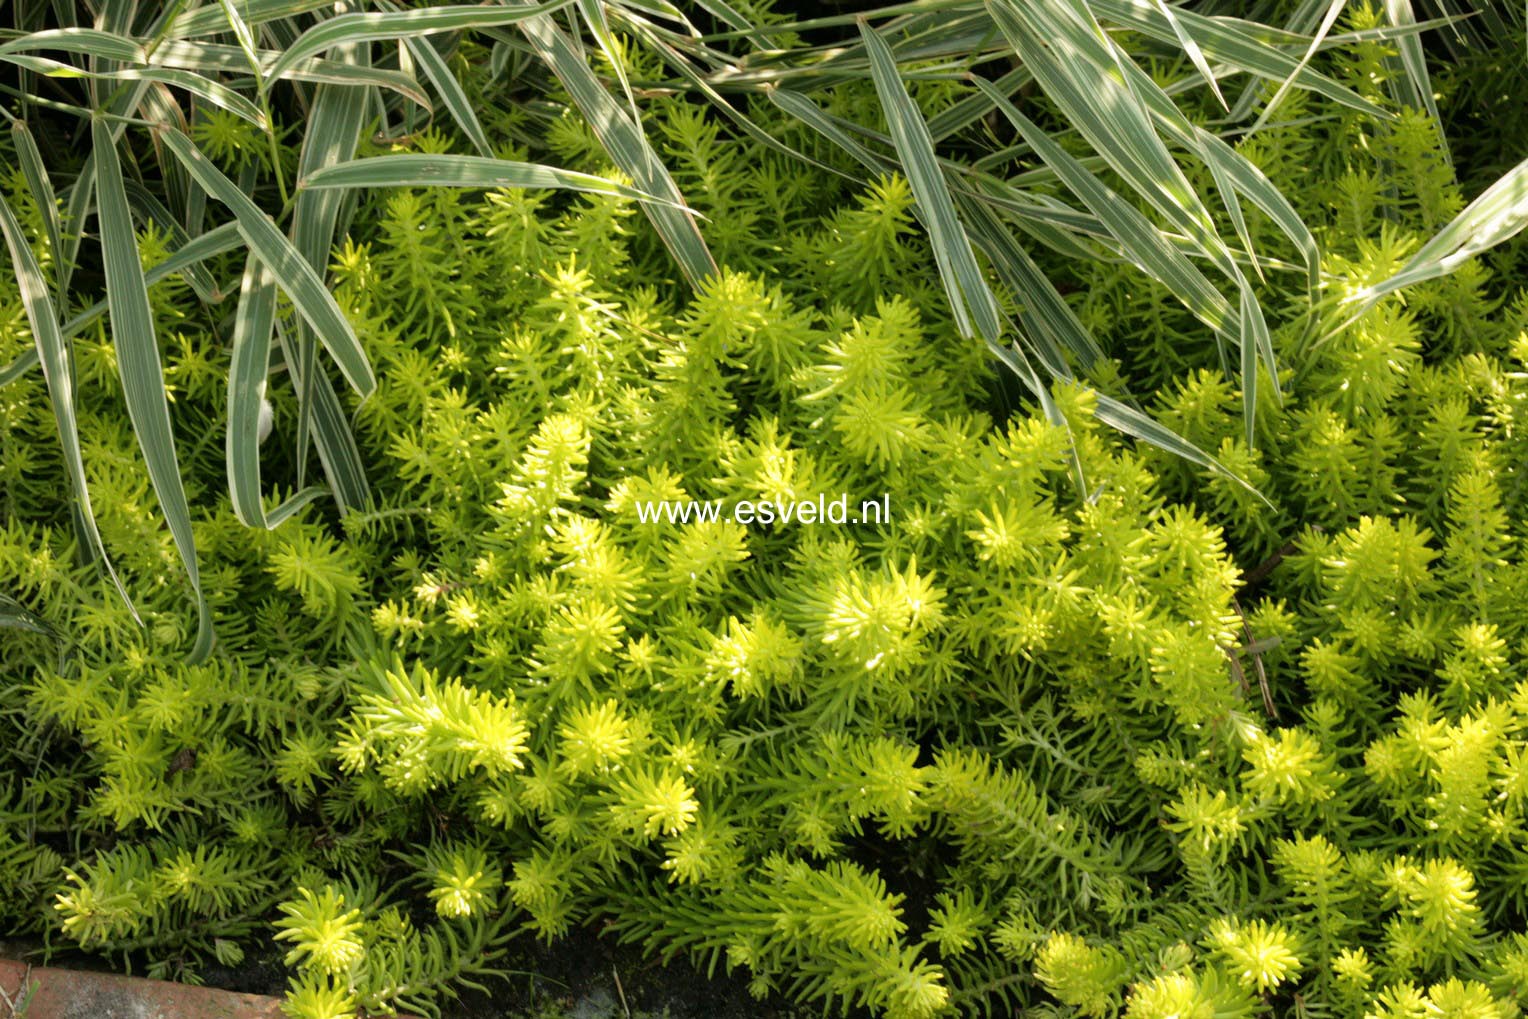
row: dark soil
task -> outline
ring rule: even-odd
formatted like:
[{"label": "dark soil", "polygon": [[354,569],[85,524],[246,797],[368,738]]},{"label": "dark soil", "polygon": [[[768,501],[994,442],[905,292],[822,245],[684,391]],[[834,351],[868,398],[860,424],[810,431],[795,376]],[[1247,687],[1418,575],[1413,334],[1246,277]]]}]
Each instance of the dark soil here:
[{"label": "dark soil", "polygon": [[551,946],[525,941],[502,962],[503,968],[521,971],[507,982],[488,984],[490,994],[468,992],[444,1009],[442,1019],[496,1019],[528,1013],[583,1019],[624,1019],[628,1014],[675,1019],[783,1019],[793,1013],[777,1000],[756,1001],[748,994],[744,979],[718,974],[711,980],[680,959],[665,967],[658,959],[644,957],[638,950],[582,932]]}]

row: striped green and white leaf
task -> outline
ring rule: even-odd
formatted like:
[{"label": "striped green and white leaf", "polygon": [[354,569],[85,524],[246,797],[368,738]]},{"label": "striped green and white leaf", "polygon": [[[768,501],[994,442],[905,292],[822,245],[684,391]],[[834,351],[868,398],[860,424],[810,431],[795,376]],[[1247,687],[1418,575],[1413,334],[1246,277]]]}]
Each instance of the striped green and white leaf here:
[{"label": "striped green and white leaf", "polygon": [[[1446,163],[1452,165],[1447,137],[1427,66],[1425,53],[1420,35],[1410,31],[1398,40],[1400,60],[1405,73],[1393,76],[1390,83],[1399,101],[1414,108],[1425,110],[1436,127],[1439,146]],[[1398,28],[1415,28],[1417,21],[1411,0],[1385,0],[1384,7],[1387,20]]]},{"label": "striped green and white leaf", "polygon": [[[252,29],[268,23],[291,18],[317,10],[334,8],[334,0],[238,0],[238,12],[243,22]],[[165,37],[181,39],[225,33],[228,29],[226,14],[219,5],[205,4],[175,15],[165,28]]]},{"label": "striped green and white leaf", "polygon": [[[207,259],[234,249],[244,244],[235,223],[226,223],[187,242],[145,273],[145,283],[150,286],[174,274],[183,272]],[[78,336],[92,323],[107,311],[107,301],[101,300],[69,319],[61,329],[62,338],[68,339]],[[0,387],[19,378],[40,364],[38,350],[33,348],[19,357],[11,365],[0,371]]]},{"label": "striped green and white leaf", "polygon": [[22,36],[0,45],[0,56],[44,51],[72,53],[95,58],[126,63],[143,63],[147,61],[147,52],[138,41],[116,33],[92,28],[75,27],[40,31]]},{"label": "striped green and white leaf", "polygon": [[492,158],[494,154],[483,127],[469,99],[444,59],[426,38],[407,38],[405,45],[456,124],[482,157]]},{"label": "striped green and white leaf", "polygon": [[858,139],[849,133],[839,122],[805,95],[787,88],[776,88],[766,93],[771,102],[787,113],[814,129],[874,172],[879,173],[893,172],[898,169],[895,161],[871,151]]},{"label": "striped green and white leaf", "polygon": [[1278,391],[1276,367],[1269,331],[1259,305],[1249,285],[1244,282],[1238,304],[1239,318],[1240,379],[1242,384],[1245,438],[1249,450],[1255,446],[1255,430],[1259,383],[1258,366],[1260,358],[1267,366],[1277,395]]},{"label": "striped green and white leaf", "polygon": [[340,502],[342,511],[363,505],[366,500],[367,485],[359,451],[355,444],[346,413],[334,389],[323,372],[301,356],[294,339],[289,337],[278,317],[276,325],[276,336],[283,360],[299,393],[307,393],[310,402],[305,411],[311,417],[315,448],[337,499],[344,499],[344,493],[363,492],[362,498]]},{"label": "striped green and white leaf", "polygon": [[[299,409],[296,441],[299,489],[305,486],[309,440],[316,443],[338,506],[343,511],[366,504],[370,497],[365,470],[353,434],[340,415],[325,413],[321,419],[329,424],[319,426],[320,415],[313,410],[321,400],[330,409],[339,404],[327,377],[315,368],[317,340],[307,323],[299,323],[294,342],[294,356],[301,366],[290,377],[304,380],[297,390]],[[319,85],[299,157],[298,177],[353,158],[366,117],[368,100],[376,98],[376,90],[332,85]],[[308,189],[297,193],[291,231],[294,245],[316,272],[323,273],[347,193],[337,189]],[[336,48],[331,55],[340,62],[362,64],[370,60],[364,44],[349,44]],[[343,426],[338,429],[331,427],[337,421]]]},{"label": "striped green and white leaf", "polygon": [[1065,355],[1069,354],[1083,371],[1105,358],[1104,352],[1055,287],[990,207],[969,196],[957,196],[957,202],[969,227],[971,237],[987,256],[999,278],[1022,301],[1016,313],[1023,332],[1035,344],[1037,354],[1050,374],[1059,378],[1071,378],[1073,373]]},{"label": "striped green and white leaf", "polygon": [[1255,269],[1261,275],[1264,261],[1252,250],[1237,196],[1246,198],[1263,211],[1297,248],[1306,267],[1308,292],[1313,294],[1319,283],[1319,256],[1313,235],[1289,201],[1254,163],[1244,157],[1218,136],[1191,122],[1164,91],[1156,87],[1152,79],[1131,60],[1120,58],[1114,64],[1151,116],[1156,126],[1171,140],[1197,156],[1210,170]]},{"label": "striped green and white leaf", "polygon": [[1110,427],[1191,463],[1195,463],[1240,486],[1272,509],[1273,504],[1262,493],[1228,468],[1216,458],[1140,411],[1104,394],[1096,394],[1096,417]]},{"label": "striped green and white leaf", "polygon": [[[697,288],[718,269],[697,225],[695,213],[687,208],[680,191],[637,123],[605,88],[567,34],[547,15],[537,11],[517,26],[538,54],[565,88],[614,163],[643,192],[657,199],[642,207],[690,284]],[[522,0],[520,10],[530,10]]]},{"label": "striped green and white leaf", "polygon": [[127,408],[152,484],[195,597],[198,618],[197,635],[189,657],[192,662],[202,661],[210,654],[214,637],[210,608],[202,590],[188,502],[182,484],[153,318],[117,153],[110,129],[103,119],[91,122],[100,231],[111,333]]},{"label": "striped green and white leaf", "polygon": [[1285,51],[1280,45],[1296,45],[1310,42],[1307,38],[1232,17],[1209,17],[1177,5],[1172,10],[1176,26],[1168,22],[1154,4],[1140,0],[1086,0],[1094,14],[1124,28],[1133,29],[1167,44],[1177,44],[1179,30],[1191,36],[1208,59],[1270,81],[1288,82],[1329,99],[1345,107],[1379,118],[1389,117],[1386,111]]},{"label": "striped green and white leaf", "polygon": [[503,26],[550,14],[567,6],[573,0],[554,0],[543,5],[528,7],[510,7],[471,5],[424,8],[405,11],[369,12],[343,14],[319,23],[305,32],[265,71],[270,80],[279,80],[305,60],[336,46],[353,43],[405,39],[434,33]]},{"label": "striped green and white leaf", "polygon": [[1219,236],[1211,216],[1156,131],[1143,99],[1120,65],[1122,61],[1102,29],[1080,0],[1047,0],[1031,4],[1008,0],[987,0],[994,21],[1045,92],[1108,165],[1174,229],[1192,241],[1226,276],[1234,276],[1234,260]]},{"label": "striped green and white leaf", "polygon": [[[167,240],[172,252],[179,252],[190,240],[185,229],[154,192],[139,182],[125,177],[125,183],[129,204],[141,226],[146,227],[151,221],[156,230],[167,235]],[[185,280],[204,303],[217,303],[222,297],[215,280],[200,260],[184,263],[181,271]]]},{"label": "striped green and white leaf", "polygon": [[[32,33],[0,45],[0,60],[21,60],[25,55],[40,52],[65,52],[125,64],[144,70],[176,69],[244,75],[252,71],[248,54],[242,47],[205,43],[183,38],[164,38],[150,54],[136,39],[94,29],[79,28]],[[255,51],[261,78],[270,79],[272,69],[280,67],[282,77],[306,82],[376,86],[396,92],[427,108],[430,100],[413,79],[396,71],[355,66],[312,57],[292,61],[281,51],[263,49]],[[219,19],[226,18],[221,7],[215,7]]]},{"label": "striped green and white leaf", "polygon": [[219,200],[233,212],[239,230],[252,252],[272,270],[282,290],[288,294],[298,312],[311,326],[351,386],[363,397],[370,395],[376,384],[374,373],[354,331],[314,269],[251,198],[218,170],[184,135],[170,128],[163,133],[164,144],[210,196]]},{"label": "striped green and white leaf", "polygon": [[228,26],[232,29],[240,49],[244,51],[247,60],[252,70],[258,77],[261,73],[256,41],[253,31],[237,8],[233,0],[220,0]]},{"label": "striped green and white leaf", "polygon": [[[1261,169],[1211,132],[1195,127],[1193,134],[1181,141],[1197,152],[1211,170],[1228,206],[1235,202],[1235,194],[1246,198],[1261,210],[1296,247],[1306,270],[1308,293],[1313,294],[1319,285],[1320,271],[1319,252],[1313,235],[1293,206]],[[1247,253],[1254,256],[1249,237],[1244,237]],[[1238,230],[1246,231],[1243,224]]]},{"label": "striped green and white leaf", "polygon": [[1187,31],[1166,0],[1153,0],[1153,4],[1161,18],[1167,22],[1180,47],[1190,60],[1202,79],[1208,86],[1223,109],[1229,111],[1229,107],[1219,87],[1218,81],[1210,67],[1203,50],[1191,33]]},{"label": "striped green and white leaf", "polygon": [[[375,375],[358,339],[313,266],[246,195],[206,160],[184,136],[172,131],[166,133],[166,144],[209,194],[232,209],[239,229],[254,256],[273,273],[276,281],[355,390],[364,398],[375,389]],[[320,436],[319,454],[343,509],[365,501],[366,486],[352,435],[336,396],[316,366],[287,358],[288,367],[300,391],[311,400],[304,413],[313,415],[315,434]]]},{"label": "striped green and white leaf", "polygon": [[85,155],[73,184],[65,190],[63,197],[65,209],[62,224],[64,250],[60,258],[66,281],[70,274],[69,270],[78,264],[79,249],[84,237],[84,225],[90,209],[94,193],[94,153]]},{"label": "striped green and white leaf", "polygon": [[[1171,290],[1212,330],[1226,329],[1234,314],[1228,301],[1181,250],[1167,240],[1159,229],[1141,212],[1079,164],[1077,160],[1024,115],[1005,97],[993,92],[992,96],[998,107],[1040,157],[1052,168],[1066,185],[1111,232],[1133,264]],[[978,85],[989,90],[991,85],[979,80]]]},{"label": "striped green and white leaf", "polygon": [[350,160],[315,170],[299,181],[299,188],[315,190],[384,187],[443,186],[477,188],[518,188],[571,190],[625,198],[670,208],[680,208],[661,196],[598,176],[544,165],[464,155],[403,153]]},{"label": "striped green and white leaf", "polygon": [[109,72],[86,71],[71,64],[44,58],[13,54],[0,56],[0,62],[12,64],[48,77],[88,78],[94,80],[131,80],[153,82],[181,89],[263,128],[265,119],[258,107],[234,90],[194,72],[158,67],[131,67]]},{"label": "striped green and white leaf", "polygon": [[1209,169],[1254,269],[1263,274],[1239,203],[1242,193],[1266,210],[1299,247],[1307,265],[1308,282],[1314,287],[1317,264],[1314,242],[1298,216],[1266,178],[1219,139],[1193,126],[1171,101],[1102,31],[1079,0],[1063,0],[1020,7],[1009,0],[988,0],[995,20],[1042,84],[1107,163],[1193,245],[1190,251],[1210,261],[1238,287],[1237,311],[1172,242],[1130,204],[1107,187],[988,84],[977,82],[1037,153],[1111,230],[1132,262],[1172,290],[1218,335],[1233,335],[1242,355],[1245,428],[1249,444],[1253,441],[1258,380],[1257,361],[1263,360],[1277,396],[1277,368],[1262,309],[1231,251],[1220,238],[1209,215],[1156,132],[1159,127],[1201,157]]},{"label": "striped green and white leaf", "polygon": [[[401,95],[425,109],[433,108],[429,96],[415,79],[398,71],[344,63],[320,58],[309,58],[283,68],[282,79],[311,83],[378,87]],[[156,66],[181,68],[189,70],[247,75],[250,69],[245,55],[239,47],[185,40],[167,40],[154,51],[153,60]],[[282,52],[262,49],[258,53],[262,78],[273,81],[271,72],[282,56]]]},{"label": "striped green and white leaf", "polygon": [[[209,259],[236,249],[244,244],[236,223],[230,221],[187,241],[163,260],[147,270],[144,275],[146,284],[150,286]],[[63,327],[63,335],[68,338],[78,336],[93,322],[107,312],[107,303],[103,299],[69,319]]]},{"label": "striped green and white leaf", "polygon": [[[631,26],[634,33],[644,44],[658,53],[668,65],[711,103],[713,107],[752,139],[765,147],[811,166],[826,173],[847,176],[842,170],[798,150],[783,142],[773,133],[742,112],[725,96],[674,46],[647,24],[638,23]],[[780,90],[772,90],[769,94],[772,99],[777,98]]]},{"label": "striped green and white leaf", "polygon": [[260,418],[267,403],[266,388],[275,318],[277,291],[274,276],[252,254],[247,260],[241,284],[239,304],[236,313],[228,385],[228,418],[225,453],[232,505],[238,518],[248,526],[272,529],[324,493],[321,486],[307,486],[267,515],[261,497],[260,442]]},{"label": "striped green and white leaf", "polygon": [[[1065,430],[1070,439],[1073,435],[1070,423],[1055,401],[1046,385],[1035,370],[1019,344],[1006,344],[1000,341],[987,341],[986,345],[990,353],[1008,368],[1013,377],[1018,379],[1040,406],[1047,419],[1057,426]],[[1088,489],[1088,484],[1082,464],[1073,441],[1068,443],[1069,461],[1078,490],[1085,493]]]},{"label": "striped green and white leaf", "polygon": [[1417,283],[1447,275],[1472,258],[1518,234],[1528,225],[1528,160],[1525,160],[1495,182],[1431,239],[1392,277],[1365,289],[1352,297],[1363,308],[1369,307],[1381,297]]},{"label": "striped green and white leaf", "polygon": [[956,210],[935,154],[932,139],[920,111],[912,101],[900,77],[891,49],[862,21],[860,31],[870,62],[872,76],[896,150],[900,157],[926,229],[958,327],[965,336],[980,336],[990,343],[996,343],[1003,332],[996,301],[986,281]]},{"label": "striped green and white leaf", "polygon": [[4,236],[22,301],[38,352],[76,510],[75,516],[87,556],[103,565],[113,585],[137,623],[141,621],[129,595],[107,556],[93,513],[83,461],[75,409],[71,350],[60,329],[56,312],[40,267],[20,224],[7,201],[0,199],[0,231]]},{"label": "striped green and white leaf", "polygon": [[13,629],[59,639],[58,632],[42,618],[11,597],[0,593],[0,629]]},{"label": "striped green and white leaf", "polygon": [[1331,31],[1337,19],[1345,8],[1347,0],[1329,0],[1327,10],[1316,32],[1311,39],[1295,70],[1281,83],[1275,93],[1263,107],[1250,131],[1255,132],[1263,127],[1271,118],[1284,97],[1295,85],[1300,73],[1306,69],[1319,49],[1323,40]]},{"label": "striped green and white leaf", "polygon": [[71,267],[62,263],[64,248],[58,201],[47,172],[44,160],[34,138],[24,122],[17,120],[12,123],[12,139],[23,173],[43,221],[48,241],[54,275],[54,298],[57,308],[63,308],[66,298]]},{"label": "striped green and white leaf", "polygon": [[1247,260],[1261,278],[1266,267],[1276,267],[1278,262],[1260,254],[1253,248],[1240,203],[1241,198],[1251,200],[1296,247],[1305,268],[1308,294],[1314,295],[1319,285],[1319,254],[1314,237],[1290,202],[1257,166],[1216,135],[1192,123],[1163,92],[1152,87],[1151,79],[1130,60],[1121,60],[1119,66],[1129,80],[1139,85],[1137,90],[1159,129],[1171,140],[1197,156],[1208,168],[1245,249],[1244,255],[1233,252],[1238,261]]}]

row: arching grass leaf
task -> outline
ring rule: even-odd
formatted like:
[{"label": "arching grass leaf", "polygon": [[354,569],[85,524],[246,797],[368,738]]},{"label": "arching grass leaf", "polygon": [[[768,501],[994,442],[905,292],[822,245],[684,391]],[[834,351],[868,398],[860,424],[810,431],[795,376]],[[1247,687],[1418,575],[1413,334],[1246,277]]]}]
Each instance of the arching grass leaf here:
[{"label": "arching grass leaf", "polygon": [[198,619],[197,635],[189,657],[193,663],[206,659],[214,639],[210,608],[202,590],[188,502],[182,483],[151,309],[114,141],[105,120],[95,119],[92,125],[102,250],[112,338],[129,416],[152,483],[195,597]]},{"label": "arching grass leaf", "polygon": [[[293,341],[295,358],[303,367],[291,377],[303,379],[297,390],[299,409],[296,442],[299,489],[305,484],[310,439],[318,444],[321,463],[338,465],[326,474],[341,511],[366,504],[370,497],[366,474],[354,438],[342,414],[324,414],[325,425],[315,426],[319,419],[314,409],[321,398],[326,405],[338,403],[328,379],[316,367],[316,338],[308,325],[300,322]],[[363,129],[369,100],[379,96],[375,89],[330,85],[318,87],[299,158],[298,177],[353,158]],[[306,189],[296,194],[292,230],[293,244],[316,272],[323,273],[347,192],[337,189]],[[340,62],[362,64],[369,60],[364,44],[348,44],[337,48],[330,54]],[[322,388],[328,397],[317,395]]]},{"label": "arching grass leaf", "polygon": [[638,189],[657,200],[644,205],[643,210],[663,240],[691,286],[696,287],[717,272],[717,266],[696,223],[696,214],[688,209],[676,184],[637,124],[605,88],[568,36],[544,12],[534,11],[536,15],[520,23],[519,28],[539,56],[566,89],[616,166],[630,177]]},{"label": "arching grass leaf", "polygon": [[268,266],[303,318],[309,323],[352,387],[364,398],[375,389],[375,375],[355,333],[316,272],[262,210],[249,197],[209,162],[184,135],[172,129],[163,132],[164,143],[209,195],[224,203],[234,214],[240,231],[252,251]]},{"label": "arching grass leaf", "polygon": [[323,493],[321,486],[311,486],[297,493],[267,516],[261,498],[261,487],[259,419],[264,402],[277,297],[274,277],[252,254],[246,262],[235,321],[228,385],[228,420],[225,445],[225,456],[232,506],[240,521],[249,526],[272,529]]},{"label": "arching grass leaf", "polygon": [[472,156],[441,154],[394,154],[346,161],[315,170],[299,181],[300,189],[340,189],[382,187],[443,186],[478,188],[539,188],[572,190],[625,198],[673,207],[661,196],[590,174],[543,165]]},{"label": "arching grass leaf", "polygon": [[1528,160],[1525,160],[1492,184],[1421,248],[1395,275],[1354,295],[1353,300],[1359,302],[1360,310],[1370,306],[1382,296],[1426,280],[1446,275],[1471,258],[1511,238],[1528,226]]},{"label": "arching grass leaf", "polygon": [[995,300],[981,272],[936,159],[928,128],[900,79],[891,49],[868,26],[861,22],[861,33],[870,61],[872,75],[887,123],[930,237],[931,245],[959,328],[967,336],[979,335],[990,342],[996,342],[1003,332]]},{"label": "arching grass leaf", "polygon": [[573,0],[554,0],[548,4],[521,8],[473,5],[437,7],[394,12],[362,12],[343,14],[319,23],[302,34],[266,71],[267,79],[279,80],[306,59],[317,55],[335,46],[350,43],[415,38],[432,33],[506,25],[554,12],[568,5]]},{"label": "arching grass leaf", "polygon": [[6,201],[0,199],[0,231],[4,236],[20,293],[42,366],[65,465],[72,490],[82,537],[88,557],[103,564],[111,581],[136,621],[141,622],[131,599],[106,554],[92,510],[79,439],[69,347],[61,332],[53,303],[39,265],[20,224]]}]

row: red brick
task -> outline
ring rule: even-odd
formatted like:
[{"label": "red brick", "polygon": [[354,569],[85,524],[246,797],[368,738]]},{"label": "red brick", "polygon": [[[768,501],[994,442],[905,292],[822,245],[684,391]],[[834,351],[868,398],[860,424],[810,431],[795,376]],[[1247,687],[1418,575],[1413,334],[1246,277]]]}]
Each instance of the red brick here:
[{"label": "red brick", "polygon": [[[277,998],[102,973],[38,967],[30,968],[21,963],[0,959],[0,990],[18,1006],[25,997],[24,982],[36,987],[24,1013],[25,1019],[284,1019]],[[0,1019],[12,1019],[4,999],[0,999]]]}]

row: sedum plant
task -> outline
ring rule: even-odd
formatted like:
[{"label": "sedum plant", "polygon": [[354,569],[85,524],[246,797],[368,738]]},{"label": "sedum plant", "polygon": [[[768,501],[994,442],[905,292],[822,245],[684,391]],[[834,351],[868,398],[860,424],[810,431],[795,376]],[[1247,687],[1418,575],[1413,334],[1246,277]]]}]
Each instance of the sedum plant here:
[{"label": "sedum plant", "polygon": [[[1026,914],[1129,918],[1146,905],[1137,854],[1090,810],[1040,782],[967,721],[977,673],[992,707],[1036,693],[1049,654],[1079,676],[1109,661],[1128,671],[1145,734],[1239,711],[1226,660],[1234,572],[1207,523],[1161,509],[1141,462],[1096,428],[1068,434],[1040,416],[998,422],[985,412],[993,371],[941,317],[938,288],[877,299],[863,311],[804,307],[776,282],[729,272],[686,305],[665,305],[620,252],[621,199],[591,198],[544,225],[512,191],[472,199],[439,191],[400,193],[375,208],[376,230],[336,256],[337,299],[379,355],[379,390],[357,421],[397,477],[388,504],[346,517],[343,545],[302,512],[252,544],[219,498],[204,524],[245,600],[269,592],[242,653],[168,671],[130,627],[120,633],[135,648],[111,674],[78,660],[50,669],[45,639],[9,650],[39,669],[23,703],[57,721],[53,738],[116,751],[78,764],[104,784],[77,805],[103,832],[144,832],[54,874],[44,843],[17,841],[14,874],[80,946],[147,950],[169,972],[235,941],[295,882],[277,924],[294,976],[294,1015],[430,1006],[431,991],[490,965],[513,925],[552,939],[600,916],[657,950],[748,971],[754,988],[914,1017],[938,1014],[1005,965],[988,942],[993,926]],[[643,523],[641,506],[657,499],[817,499],[845,492],[884,500],[905,523],[749,532],[737,523]],[[947,887],[913,928],[906,899],[857,847],[912,847]],[[468,304],[403,339],[421,286],[477,286],[489,271],[511,276],[475,318]],[[1137,622],[1167,646],[1106,636],[1100,607],[1119,598],[1153,606]],[[578,266],[582,219],[601,225],[609,285]],[[1069,448],[1108,490],[1090,501],[1070,485]],[[436,253],[433,278],[397,274],[417,247]],[[890,182],[846,212],[873,218],[898,185]],[[845,216],[828,216],[812,245],[840,245]],[[1067,388],[1054,398],[1086,421],[1090,394]],[[434,919],[402,911],[416,879]],[[276,430],[289,427],[291,408],[277,404]],[[1134,809],[1105,789],[1098,804]],[[279,873],[279,886],[238,877]]]},{"label": "sedum plant", "polygon": [[[1524,722],[1520,449],[1527,303],[1514,289],[1517,249],[1357,308],[1465,206],[1428,115],[1392,105],[1387,82],[1398,58],[1373,11],[1356,10],[1321,73],[1392,117],[1336,113],[1292,92],[1239,149],[1311,223],[1331,291],[1312,302],[1298,273],[1269,282],[1290,321],[1269,331],[1285,399],[1259,386],[1256,441],[1246,436],[1246,393],[1175,294],[1130,266],[1043,257],[1104,354],[1086,385],[1060,382],[1022,405],[999,364],[960,334],[908,177],[806,174],[764,141],[739,142],[677,99],[657,104],[648,126],[678,183],[718,180],[702,210],[723,270],[692,294],[674,288],[667,251],[630,196],[412,187],[368,193],[327,263],[336,302],[375,366],[376,392],[351,410],[376,497],[343,517],[301,502],[275,528],[246,528],[223,485],[226,351],[214,312],[189,300],[162,234],[140,230],[151,317],[187,353],[174,377],[180,458],[221,642],[205,662],[183,660],[189,620],[175,559],[116,405],[114,350],[100,322],[77,346],[84,457],[143,628],[78,564],[44,381],[33,375],[0,390],[1,582],[19,595],[0,654],[4,724],[0,885],[7,924],[187,980],[240,958],[258,932],[272,933],[291,970],[290,1015],[332,1017],[438,1010],[454,988],[492,977],[516,933],[552,940],[599,930],[798,1003],[907,1018],[957,1014],[1517,1016],[1524,984],[1521,758]],[[1123,438],[1097,411],[1129,390],[1155,393],[1155,417],[1255,485],[1272,507],[1223,473]],[[851,524],[674,520],[661,507],[831,501],[889,506],[890,518]],[[516,157],[608,172],[597,136],[569,117]],[[286,440],[304,426],[296,391],[272,389],[272,466],[294,477]],[[0,359],[31,343],[20,292],[2,290]],[[16,174],[5,184],[24,233],[42,248],[42,219]],[[391,158],[450,156],[463,142],[432,130]],[[879,108],[873,81],[832,94],[851,118]],[[296,330],[299,311],[268,297],[272,332]],[[1280,244],[1279,224],[1249,217],[1253,246]],[[484,128],[510,135],[524,114],[500,109]]]},{"label": "sedum plant", "polygon": [[[334,383],[367,397],[376,381],[372,356],[325,293],[324,256],[360,189],[429,183],[594,190],[638,197],[685,283],[699,287],[719,265],[691,207],[726,189],[713,163],[680,186],[645,126],[641,96],[678,89],[706,99],[715,115],[795,166],[905,180],[960,333],[990,346],[1058,424],[1049,380],[1086,377],[1102,352],[1032,257],[1038,250],[1129,263],[1171,286],[1245,379],[1244,419],[1251,444],[1260,368],[1278,393],[1278,370],[1259,292],[1267,270],[1288,271],[1296,259],[1317,284],[1312,234],[1280,191],[1178,95],[1208,89],[1233,124],[1246,118],[1262,82],[1279,82],[1255,129],[1294,88],[1379,117],[1380,107],[1310,65],[1316,50],[1357,37],[1400,39],[1406,92],[1436,112],[1415,21],[1405,5],[1387,5],[1391,24],[1333,37],[1330,16],[1313,35],[1171,7],[1100,0],[959,2],[868,11],[848,45],[806,45],[802,32],[844,29],[846,17],[792,23],[766,10],[705,3],[696,11],[611,0],[425,7],[290,0],[255,4],[20,4],[0,39],[12,131],[5,159],[21,168],[44,246],[34,254],[15,208],[0,217],[35,343],[0,367],[0,383],[40,370],[48,380],[80,545],[126,598],[97,523],[80,442],[71,365],[79,335],[105,314],[143,466],[171,532],[200,617],[189,657],[204,659],[214,638],[182,467],[176,458],[166,361],[150,311],[135,230],[153,224],[175,252],[159,273],[184,271],[200,300],[215,304],[239,291],[227,378],[226,483],[240,520],[267,527],[327,489],[342,513],[369,503],[368,472]],[[624,181],[501,158],[504,142],[538,135],[547,99],[582,117]],[[301,401],[288,503],[263,511],[261,427],[269,390],[290,383]],[[1440,271],[1502,236],[1512,177],[1401,276]],[[1100,393],[1099,414],[1115,428],[1221,470],[1213,458],[1144,416],[1126,393]],[[355,160],[368,141],[411,137],[434,118],[454,125],[473,153]],[[1194,74],[1159,84],[1139,63],[1162,51],[1187,57]],[[1277,258],[1251,246],[1246,215],[1268,215],[1282,234]],[[535,113],[491,141],[485,99]],[[1038,89],[1054,107],[1052,122],[1036,124],[1010,100]],[[271,340],[272,304],[279,289],[298,313],[289,335]],[[235,249],[247,262],[217,278],[205,263]],[[1011,175],[1012,156],[1029,151],[1042,164]],[[1221,80],[1246,86],[1233,110]],[[927,120],[908,89],[942,109]],[[315,452],[326,486],[307,484]],[[85,243],[94,216],[100,245]],[[826,98],[847,88],[858,102]]]}]

